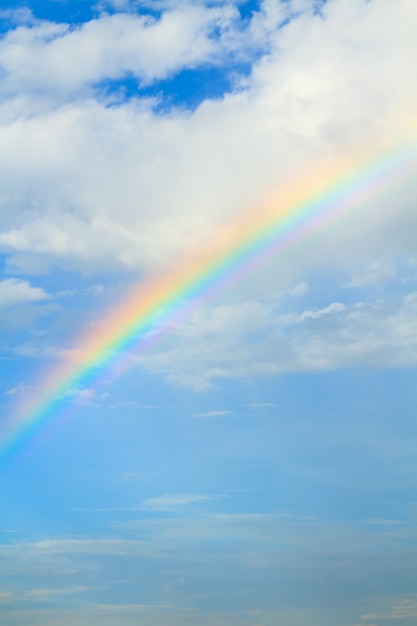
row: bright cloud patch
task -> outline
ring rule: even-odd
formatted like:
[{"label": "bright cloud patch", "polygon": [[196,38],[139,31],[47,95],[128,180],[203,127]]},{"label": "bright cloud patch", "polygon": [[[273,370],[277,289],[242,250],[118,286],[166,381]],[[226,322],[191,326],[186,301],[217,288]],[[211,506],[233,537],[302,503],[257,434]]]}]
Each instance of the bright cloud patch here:
[{"label": "bright cloud patch", "polygon": [[12,306],[26,303],[43,301],[49,299],[50,296],[42,289],[37,287],[32,287],[27,281],[19,279],[5,279],[0,282],[0,308],[7,308]]},{"label": "bright cloud patch", "polygon": [[[0,48],[0,65],[5,73],[2,89],[9,94],[40,92],[63,94],[73,94],[105,79],[119,79],[129,75],[145,83],[163,78],[182,68],[191,67],[220,58],[231,44],[226,43],[227,33],[237,15],[231,5],[209,9],[202,6],[187,4],[162,13],[159,19],[148,16],[120,13],[109,15],[104,13],[98,18],[78,26],[41,21],[35,21],[28,26],[22,24],[4,35]],[[218,37],[212,37],[215,31]]]},{"label": "bright cloud patch", "polygon": [[142,506],[146,509],[155,510],[169,510],[181,508],[188,505],[194,505],[201,502],[213,499],[212,497],[203,495],[193,494],[168,494],[163,496],[151,498],[143,502]]},{"label": "bright cloud patch", "polygon": [[[140,358],[140,363],[151,371],[165,374],[173,382],[192,386],[202,390],[218,378],[247,378],[269,376],[298,371],[313,372],[355,367],[409,367],[417,364],[417,293],[410,293],[400,300],[395,299],[372,303],[358,302],[347,306],[337,301],[321,309],[282,314],[274,306],[252,302],[226,306],[217,306],[197,317],[193,323],[187,325],[173,335],[170,350],[163,350]],[[227,414],[227,411],[202,413],[196,417],[207,417]]]},{"label": "bright cloud patch", "polygon": [[[4,95],[0,109],[2,140],[0,151],[1,204],[8,209],[0,223],[0,244],[12,268],[30,272],[31,268],[57,266],[69,269],[144,271],[166,265],[199,241],[209,239],[224,222],[231,223],[244,208],[258,204],[269,189],[281,187],[291,171],[304,170],[310,160],[349,149],[365,135],[388,139],[401,131],[417,97],[416,82],[410,79],[408,59],[415,57],[414,2],[402,0],[400,9],[389,2],[337,1],[323,6],[323,15],[312,13],[310,2],[301,3],[297,14],[294,4],[264,2],[245,27],[239,23],[237,11],[229,4],[207,8],[203,5],[179,4],[157,19],[128,13],[105,15],[77,27],[43,22],[6,32],[0,45]],[[157,114],[148,99],[95,98],[91,89],[103,79],[133,75],[142,80],[152,80],[191,65],[221,63],[222,55],[238,55],[244,52],[252,63],[250,76],[236,83],[235,90],[216,102],[205,102],[194,112],[173,109],[168,115]],[[361,255],[371,248],[381,255],[388,248],[415,247],[415,212],[408,195],[388,204],[379,223],[362,223],[360,240],[355,243]],[[350,237],[343,257],[348,263],[352,242]],[[299,15],[280,28],[287,13]],[[83,88],[75,100],[68,93]]]}]

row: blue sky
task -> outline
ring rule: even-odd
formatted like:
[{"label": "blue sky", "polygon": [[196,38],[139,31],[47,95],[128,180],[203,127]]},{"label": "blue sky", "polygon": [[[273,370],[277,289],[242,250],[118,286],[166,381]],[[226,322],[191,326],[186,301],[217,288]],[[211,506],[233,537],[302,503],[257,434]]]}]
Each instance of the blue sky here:
[{"label": "blue sky", "polygon": [[[122,362],[112,363],[61,402],[51,421],[1,468],[0,547],[0,622],[6,626],[189,626],[412,626],[417,618],[415,524],[416,520],[417,252],[415,141],[406,162],[412,173],[361,204],[349,217],[305,236],[220,293],[144,353],[133,350]],[[77,337],[119,302],[131,285],[168,271],[186,254],[209,244],[220,230],[317,163],[372,146],[375,153],[412,141],[417,94],[415,29],[417,17],[415,0],[268,0],[250,1],[122,0],[4,1],[0,11],[0,315],[0,412],[3,425],[36,393],[40,375],[70,358]]]}]

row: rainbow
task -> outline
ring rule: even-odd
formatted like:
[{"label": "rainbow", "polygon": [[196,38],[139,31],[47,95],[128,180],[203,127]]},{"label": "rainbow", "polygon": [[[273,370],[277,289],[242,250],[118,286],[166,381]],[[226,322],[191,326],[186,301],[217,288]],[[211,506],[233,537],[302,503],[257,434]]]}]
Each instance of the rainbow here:
[{"label": "rainbow", "polygon": [[80,336],[71,354],[34,386],[35,391],[9,418],[0,435],[0,461],[3,465],[57,415],[67,403],[69,393],[95,379],[104,367],[127,353],[132,347],[145,351],[161,336],[169,332],[173,324],[184,323],[191,312],[219,294],[272,256],[292,246],[313,232],[357,215],[367,202],[378,199],[383,193],[416,172],[417,156],[415,133],[408,140],[401,142],[400,148],[369,151],[321,164],[286,184],[284,188],[273,194],[254,211],[247,212],[241,219],[225,228],[212,239],[203,251],[189,256],[175,267],[132,288],[122,301],[95,325]]}]

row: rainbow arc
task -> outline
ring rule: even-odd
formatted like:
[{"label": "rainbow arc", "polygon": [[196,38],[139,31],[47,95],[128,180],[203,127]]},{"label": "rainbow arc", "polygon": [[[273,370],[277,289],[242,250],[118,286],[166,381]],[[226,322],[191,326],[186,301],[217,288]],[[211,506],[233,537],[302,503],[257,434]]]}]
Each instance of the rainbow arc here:
[{"label": "rainbow arc", "polygon": [[314,167],[308,174],[300,175],[265,202],[216,234],[201,253],[192,255],[171,269],[132,288],[123,300],[97,323],[82,334],[75,343],[71,358],[67,358],[44,375],[35,387],[35,391],[7,422],[0,437],[0,463],[11,457],[51,420],[56,419],[67,402],[70,390],[84,385],[110,364],[133,348],[145,351],[162,335],[168,333],[174,322],[184,323],[192,310],[204,304],[271,257],[295,245],[314,232],[331,225],[335,227],[349,217],[360,219],[368,204],[375,205],[375,200],[417,172],[417,149],[414,132],[399,147],[382,153],[379,149],[361,157],[356,155]]}]

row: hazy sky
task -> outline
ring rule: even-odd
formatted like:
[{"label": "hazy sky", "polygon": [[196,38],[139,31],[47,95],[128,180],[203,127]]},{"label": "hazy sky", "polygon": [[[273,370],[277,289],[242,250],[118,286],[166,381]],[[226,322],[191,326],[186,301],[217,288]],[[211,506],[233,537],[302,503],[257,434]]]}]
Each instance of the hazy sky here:
[{"label": "hazy sky", "polygon": [[[416,520],[417,292],[417,125],[417,2],[408,0],[2,0],[0,10],[0,356],[0,623],[10,626],[414,626],[417,617],[415,524]],[[347,158],[353,183],[340,184],[340,201],[347,210],[312,229],[290,224],[285,246],[280,230],[269,258],[234,276],[197,307],[187,299],[187,315],[170,318],[164,332],[151,335],[61,393],[48,420],[5,460],[6,423],[14,423],[42,384],[42,378],[74,359],[79,333],[89,334],[135,284],[152,285],[202,249],[208,250],[246,214],[261,215],[265,203],[277,202],[290,183],[308,196],[312,178],[323,175],[331,188],[330,165]],[[373,176],[363,167],[362,154],[377,168]],[[395,154],[396,165],[377,170]]]}]

